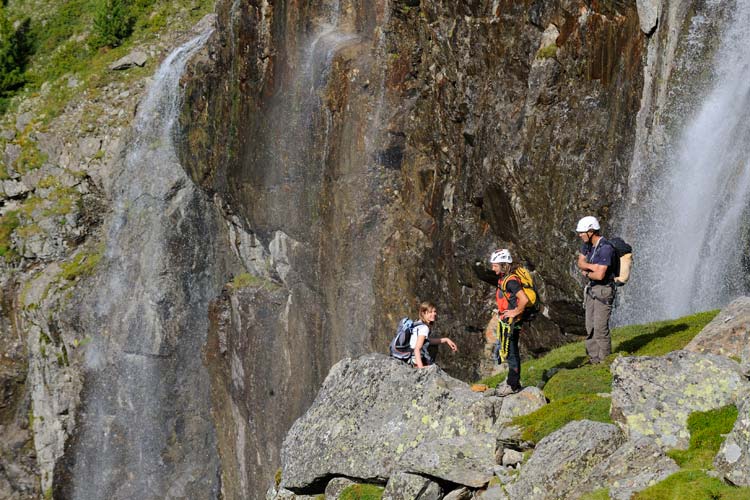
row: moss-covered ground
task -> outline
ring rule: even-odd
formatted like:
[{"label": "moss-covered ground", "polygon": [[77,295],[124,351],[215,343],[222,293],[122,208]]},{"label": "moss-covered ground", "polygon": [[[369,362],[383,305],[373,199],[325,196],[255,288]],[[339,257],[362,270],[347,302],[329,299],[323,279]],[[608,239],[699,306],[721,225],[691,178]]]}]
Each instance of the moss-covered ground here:
[{"label": "moss-covered ground", "polygon": [[[613,329],[613,354],[600,365],[587,364],[584,343],[579,341],[554,350],[540,358],[522,363],[522,379],[525,386],[541,386],[550,404],[531,414],[515,419],[514,423],[522,427],[524,439],[536,442],[573,420],[586,419],[610,423],[611,362],[618,356],[659,356],[685,347],[719,311],[709,311],[673,320]],[[691,441],[689,450],[675,450],[668,453],[683,470],[633,497],[642,500],[750,499],[750,488],[736,488],[708,475],[713,460],[725,436],[731,429],[737,417],[737,410],[733,405],[724,408],[703,413],[694,413],[689,417],[688,424],[691,434]],[[603,489],[584,495],[585,500],[596,500],[608,498],[608,491]],[[505,374],[501,373],[480,382],[493,387],[504,380]]]},{"label": "moss-covered ground", "polygon": [[341,493],[339,497],[340,500],[380,500],[383,494],[384,488],[375,485],[365,484],[356,484],[346,487]]}]

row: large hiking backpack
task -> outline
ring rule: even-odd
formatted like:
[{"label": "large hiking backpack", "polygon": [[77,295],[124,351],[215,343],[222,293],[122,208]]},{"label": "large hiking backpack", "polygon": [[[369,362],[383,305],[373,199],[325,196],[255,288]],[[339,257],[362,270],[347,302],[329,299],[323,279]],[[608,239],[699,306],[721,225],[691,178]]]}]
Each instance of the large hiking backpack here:
[{"label": "large hiking backpack", "polygon": [[527,314],[531,314],[537,312],[539,308],[538,296],[531,273],[524,267],[518,267],[504,279],[501,286],[503,293],[507,295],[506,289],[507,282],[511,279],[515,279],[522,285],[524,293],[525,293],[529,301],[526,307]]},{"label": "large hiking backpack", "polygon": [[607,240],[614,248],[617,259],[614,263],[615,267],[614,271],[614,281],[617,286],[622,286],[626,284],[629,279],[632,267],[633,257],[632,253],[633,251],[632,246],[619,237],[615,237]]},{"label": "large hiking backpack", "polygon": [[399,322],[397,327],[396,334],[389,346],[391,356],[402,361],[408,361],[412,355],[412,350],[410,346],[410,341],[414,327],[423,324],[421,321],[414,321],[407,317],[403,317]]}]

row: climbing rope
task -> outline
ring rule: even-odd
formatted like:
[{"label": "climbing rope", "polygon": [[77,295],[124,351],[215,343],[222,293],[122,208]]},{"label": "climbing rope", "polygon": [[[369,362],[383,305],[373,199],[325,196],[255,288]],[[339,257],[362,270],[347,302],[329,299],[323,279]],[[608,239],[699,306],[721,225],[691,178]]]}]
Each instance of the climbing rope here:
[{"label": "climbing rope", "polygon": [[497,339],[495,349],[495,356],[494,356],[498,363],[503,363],[508,358],[509,352],[510,340],[512,328],[510,322],[506,322],[498,319],[496,334]]}]

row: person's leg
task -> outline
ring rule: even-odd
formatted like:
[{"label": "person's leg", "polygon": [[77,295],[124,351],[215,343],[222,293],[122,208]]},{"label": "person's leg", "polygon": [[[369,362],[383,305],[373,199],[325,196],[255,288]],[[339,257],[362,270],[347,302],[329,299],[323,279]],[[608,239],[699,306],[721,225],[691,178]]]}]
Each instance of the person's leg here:
[{"label": "person's leg", "polygon": [[594,300],[591,296],[592,291],[587,288],[585,292],[584,304],[585,306],[585,328],[586,334],[585,345],[587,353],[591,362],[599,362],[596,358],[597,354],[597,342],[594,336],[595,332],[594,323],[596,308],[598,301]]},{"label": "person's leg", "polygon": [[610,286],[598,286],[594,292],[596,297],[600,300],[594,301],[597,303],[594,314],[593,321],[595,345],[597,362],[603,361],[611,352],[611,335],[609,323],[612,309],[612,302],[614,291]]},{"label": "person's leg", "polygon": [[509,373],[508,371],[507,382],[513,391],[517,391],[521,389],[520,377],[521,367],[521,363],[519,345],[520,329],[517,325],[512,328],[509,346],[508,361]]}]

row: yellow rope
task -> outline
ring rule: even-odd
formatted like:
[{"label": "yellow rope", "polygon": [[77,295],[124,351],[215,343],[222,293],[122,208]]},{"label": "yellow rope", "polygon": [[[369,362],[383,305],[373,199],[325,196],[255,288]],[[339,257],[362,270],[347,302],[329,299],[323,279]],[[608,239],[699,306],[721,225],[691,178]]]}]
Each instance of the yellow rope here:
[{"label": "yellow rope", "polygon": [[497,328],[497,337],[500,344],[500,348],[498,352],[501,362],[505,362],[508,358],[511,332],[511,324],[498,319]]}]

